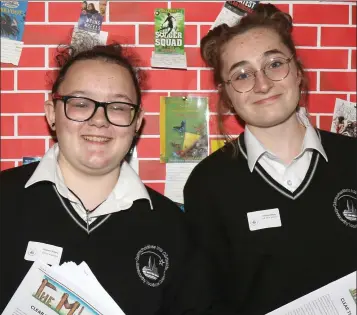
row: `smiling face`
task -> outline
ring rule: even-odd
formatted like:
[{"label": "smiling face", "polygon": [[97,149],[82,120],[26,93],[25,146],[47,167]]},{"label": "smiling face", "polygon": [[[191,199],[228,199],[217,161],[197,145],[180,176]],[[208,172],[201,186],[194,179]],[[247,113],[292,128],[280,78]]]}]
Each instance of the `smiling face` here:
[{"label": "smiling face", "polygon": [[[286,77],[279,81],[272,81],[261,71],[255,72],[255,84],[252,90],[242,93],[235,91],[231,84],[223,84],[222,88],[224,97],[231,103],[238,115],[249,125],[262,128],[272,127],[283,123],[287,120],[294,114],[300,98],[300,90],[301,76],[293,59],[289,64],[290,71]],[[223,48],[221,59],[223,64],[221,75],[224,81],[231,79],[233,74],[242,69],[248,69],[254,72],[261,69],[273,59],[282,60],[290,58],[292,54],[288,47],[283,44],[280,37],[274,30],[267,28],[254,28],[231,39]],[[272,63],[272,68],[280,64],[278,63]]]},{"label": "smiling face", "polygon": [[[110,124],[106,118],[102,107],[98,109],[94,116],[90,120],[83,122],[70,121],[65,115],[63,100],[57,100],[55,107],[52,102],[47,102],[45,107],[47,120],[51,126],[54,121],[56,133],[60,149],[59,160],[60,165],[68,165],[82,172],[90,174],[104,174],[118,168],[130,148],[136,130],[140,128],[143,112],[139,113],[130,127],[121,127]],[[137,104],[136,92],[132,78],[128,70],[120,65],[97,59],[99,60],[88,60],[76,61],[68,70],[63,81],[59,86],[58,93],[63,96],[78,96],[90,98],[97,101],[108,102],[119,101]]]}]

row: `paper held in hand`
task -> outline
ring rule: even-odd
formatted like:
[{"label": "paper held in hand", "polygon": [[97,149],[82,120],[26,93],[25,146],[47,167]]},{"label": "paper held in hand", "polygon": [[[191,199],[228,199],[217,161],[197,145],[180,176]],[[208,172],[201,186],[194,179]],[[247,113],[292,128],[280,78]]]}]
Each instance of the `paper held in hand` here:
[{"label": "paper held in hand", "polygon": [[333,282],[298,299],[281,307],[274,311],[265,315],[356,315],[356,272],[354,272]]},{"label": "paper held in hand", "polygon": [[35,261],[8,304],[2,315],[13,315],[17,314],[26,315],[36,315],[40,314],[53,315],[63,314],[70,315],[125,315],[125,314],[100,284],[91,271],[87,264],[83,262],[78,266],[72,262],[65,263],[60,266],[54,266],[50,267],[41,261]]}]

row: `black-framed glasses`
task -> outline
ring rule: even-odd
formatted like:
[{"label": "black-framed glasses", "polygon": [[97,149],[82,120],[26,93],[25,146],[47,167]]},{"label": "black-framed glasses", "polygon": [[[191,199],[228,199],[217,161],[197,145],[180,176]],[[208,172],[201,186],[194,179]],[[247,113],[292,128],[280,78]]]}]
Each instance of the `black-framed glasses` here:
[{"label": "black-framed glasses", "polygon": [[103,107],[106,119],[113,125],[123,127],[127,127],[131,125],[140,109],[139,105],[126,102],[117,101],[113,102],[99,102],[92,99],[86,97],[72,96],[63,96],[56,93],[53,96],[53,100],[59,100],[63,101],[64,105],[65,116],[69,119],[73,121],[82,122],[90,120],[94,116],[96,112],[99,107]]},{"label": "black-framed glasses", "polygon": [[294,54],[289,58],[279,57],[275,57],[269,60],[262,68],[255,71],[248,67],[241,67],[236,71],[232,75],[228,81],[223,82],[227,84],[231,84],[234,90],[240,93],[250,92],[254,87],[256,83],[256,72],[263,71],[267,78],[273,81],[280,81],[284,79],[288,76],[290,69],[290,62],[293,58]]}]

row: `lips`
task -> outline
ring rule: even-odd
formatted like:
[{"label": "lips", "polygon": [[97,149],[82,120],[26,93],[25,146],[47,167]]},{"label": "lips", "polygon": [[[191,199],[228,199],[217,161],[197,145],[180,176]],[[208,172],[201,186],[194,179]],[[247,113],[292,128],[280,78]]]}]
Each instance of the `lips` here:
[{"label": "lips", "polygon": [[83,135],[82,138],[87,141],[99,143],[104,143],[109,142],[112,138],[107,137],[103,136],[86,135]]},{"label": "lips", "polygon": [[279,98],[281,95],[282,94],[277,94],[279,95],[276,95],[262,99],[255,102],[253,103],[258,104],[263,104],[272,102]]}]

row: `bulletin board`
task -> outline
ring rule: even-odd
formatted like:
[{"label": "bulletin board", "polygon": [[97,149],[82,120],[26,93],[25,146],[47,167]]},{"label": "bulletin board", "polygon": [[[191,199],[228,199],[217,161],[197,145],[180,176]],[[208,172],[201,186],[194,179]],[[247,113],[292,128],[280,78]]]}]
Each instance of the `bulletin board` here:
[{"label": "bulletin board", "polygon": [[[164,163],[160,163],[160,96],[199,96],[208,97],[209,120],[209,139],[221,139],[217,127],[216,112],[217,92],[212,82],[212,74],[210,69],[206,67],[200,57],[199,48],[200,39],[206,34],[222,8],[224,1],[172,1],[142,2],[108,1],[107,7],[101,30],[108,32],[108,43],[114,40],[130,47],[141,59],[139,67],[146,73],[147,80],[143,94],[143,106],[145,110],[145,123],[137,148],[139,174],[145,184],[162,193],[164,192],[166,177],[166,168]],[[24,156],[42,156],[53,143],[44,115],[44,101],[50,97],[48,80],[57,69],[53,58],[58,44],[69,42],[73,27],[77,24],[81,1],[30,1],[28,5],[23,37],[24,44],[18,66],[7,64],[1,64],[1,170],[21,165]],[[276,6],[292,15],[294,22],[294,38],[297,46],[298,56],[302,59],[310,79],[310,98],[309,109],[313,124],[322,129],[330,131],[336,98],[356,102],[356,2],[298,1],[273,1]],[[185,11],[185,32],[184,43],[188,69],[182,70],[151,68],[150,61],[154,47],[154,11],[158,8],[179,8]],[[228,132],[233,135],[239,135],[243,130],[233,115],[225,119]]]}]

